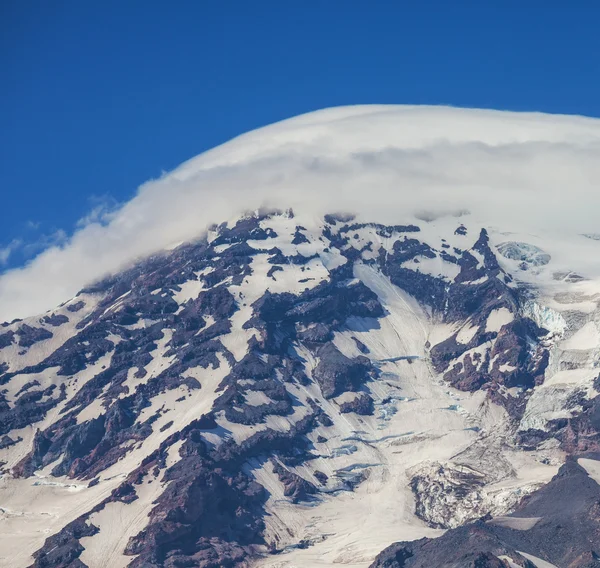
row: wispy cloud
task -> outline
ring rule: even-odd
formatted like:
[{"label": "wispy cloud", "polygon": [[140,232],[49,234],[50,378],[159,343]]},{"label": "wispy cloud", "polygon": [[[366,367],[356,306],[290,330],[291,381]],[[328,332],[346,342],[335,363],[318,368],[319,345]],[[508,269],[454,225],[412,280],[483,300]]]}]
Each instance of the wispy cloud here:
[{"label": "wispy cloud", "polygon": [[52,247],[59,247],[67,244],[69,240],[67,232],[61,228],[46,234],[38,235],[36,238],[29,241],[20,240],[20,247],[24,257],[27,258],[31,258],[43,251],[44,251]]},{"label": "wispy cloud", "polygon": [[77,221],[77,228],[83,228],[91,224],[99,224],[104,225],[109,223],[114,215],[118,210],[120,205],[118,201],[108,194],[107,195],[97,196],[93,196],[89,199],[92,205],[92,209],[83,217]]},{"label": "wispy cloud", "polygon": [[212,223],[263,205],[286,207],[316,215],[340,209],[358,212],[363,218],[397,223],[417,213],[435,216],[441,212],[467,210],[476,221],[501,227],[576,234],[599,232],[597,213],[600,209],[600,120],[577,117],[510,113],[437,107],[365,106],[331,109],[306,115],[249,133],[187,162],[169,174],[141,185],[134,199],[119,207],[97,203],[70,238],[57,240],[24,267],[5,273],[0,279],[0,320],[43,312],[75,294],[85,284],[172,243],[192,239]]},{"label": "wispy cloud", "polygon": [[12,254],[20,248],[21,248],[24,242],[20,239],[14,239],[6,246],[0,248],[0,266],[5,266],[8,262]]}]

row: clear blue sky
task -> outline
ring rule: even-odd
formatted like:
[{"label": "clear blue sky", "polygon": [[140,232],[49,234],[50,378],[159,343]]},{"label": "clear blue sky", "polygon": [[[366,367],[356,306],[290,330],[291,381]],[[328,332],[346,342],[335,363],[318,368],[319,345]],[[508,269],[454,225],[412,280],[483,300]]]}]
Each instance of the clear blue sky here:
[{"label": "clear blue sky", "polygon": [[329,106],[364,103],[440,104],[583,114],[600,117],[600,4],[595,1],[519,0],[418,0],[272,0],[119,1],[1,0],[0,5],[0,193],[0,250],[17,238],[30,245],[13,253],[4,268],[22,263],[60,229],[72,232],[77,221],[102,199],[128,200],[140,183],[240,133],[294,115]]}]

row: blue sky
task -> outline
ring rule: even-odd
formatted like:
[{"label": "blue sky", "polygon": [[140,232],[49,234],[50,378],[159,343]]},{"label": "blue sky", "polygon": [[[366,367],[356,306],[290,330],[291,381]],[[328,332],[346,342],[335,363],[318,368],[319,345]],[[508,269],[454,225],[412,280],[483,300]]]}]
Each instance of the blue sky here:
[{"label": "blue sky", "polygon": [[0,5],[0,146],[1,156],[0,263],[5,259],[4,269],[19,265],[47,245],[62,241],[92,209],[130,200],[139,184],[177,166],[182,161],[250,129],[305,112],[334,105],[375,103],[445,104],[491,108],[600,115],[600,48],[597,30],[600,8],[593,0],[572,2],[503,0],[495,2],[307,0],[299,1],[112,1],[97,2],[30,0],[4,0]]}]

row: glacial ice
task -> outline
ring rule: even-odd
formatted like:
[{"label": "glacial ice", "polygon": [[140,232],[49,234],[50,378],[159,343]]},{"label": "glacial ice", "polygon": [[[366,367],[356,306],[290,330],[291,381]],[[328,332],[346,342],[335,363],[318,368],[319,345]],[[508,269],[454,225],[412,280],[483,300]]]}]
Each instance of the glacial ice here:
[{"label": "glacial ice", "polygon": [[568,327],[568,325],[563,316],[558,312],[546,306],[543,306],[534,301],[527,301],[523,308],[523,315],[531,319],[540,327],[546,329],[553,334],[562,335]]},{"label": "glacial ice", "polygon": [[498,250],[502,256],[509,259],[519,261],[535,267],[543,266],[549,263],[551,258],[550,255],[545,252],[537,246],[526,243],[509,241],[502,243],[497,246]]}]

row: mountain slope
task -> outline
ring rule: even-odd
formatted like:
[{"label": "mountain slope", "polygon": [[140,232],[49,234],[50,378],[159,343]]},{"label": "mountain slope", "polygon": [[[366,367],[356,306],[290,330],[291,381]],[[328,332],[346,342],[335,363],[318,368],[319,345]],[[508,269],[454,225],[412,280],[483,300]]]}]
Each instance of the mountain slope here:
[{"label": "mountain slope", "polygon": [[[502,518],[555,515],[527,509],[564,477],[566,459],[589,495],[595,495],[600,450],[597,289],[583,275],[556,270],[552,256],[539,246],[454,216],[387,226],[336,214],[318,218],[271,211],[254,213],[212,228],[204,238],[155,255],[118,274],[86,288],[72,300],[42,316],[5,324],[0,334],[1,430],[0,531],[2,563],[12,566],[265,566],[369,566],[383,549],[397,541],[418,541],[415,545],[400,544],[377,559],[375,566],[403,566],[402,554],[412,554],[405,566],[431,565],[430,547],[452,541],[460,567],[475,550],[485,556],[477,566],[525,565],[523,553],[562,566],[580,566],[578,558],[595,559],[600,552],[593,538],[571,543],[569,551],[548,549],[544,520],[523,531],[520,539],[502,534]],[[597,535],[598,517],[592,508],[576,517],[587,533]],[[474,526],[481,542],[474,548],[461,537]]]}]

